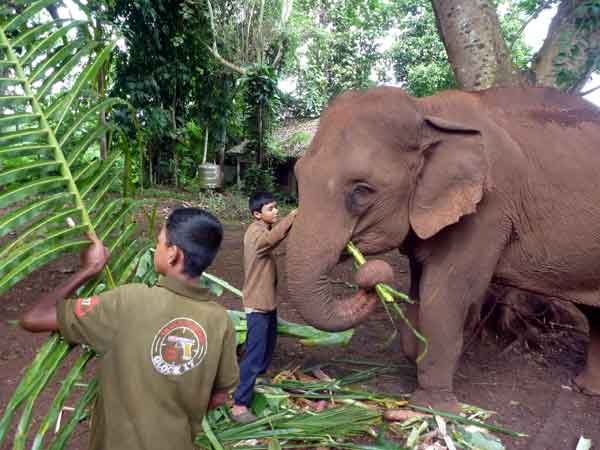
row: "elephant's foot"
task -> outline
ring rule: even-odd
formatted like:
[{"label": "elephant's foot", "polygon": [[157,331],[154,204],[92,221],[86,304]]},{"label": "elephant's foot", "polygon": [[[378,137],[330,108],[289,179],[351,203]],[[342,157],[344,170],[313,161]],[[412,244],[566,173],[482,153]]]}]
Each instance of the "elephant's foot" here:
[{"label": "elephant's foot", "polygon": [[581,393],[590,396],[600,396],[600,378],[593,376],[591,376],[585,371],[573,379],[573,384],[576,390]]},{"label": "elephant's foot", "polygon": [[427,407],[454,414],[459,414],[461,411],[460,405],[455,395],[450,390],[432,390],[418,389],[410,396],[410,403],[417,406]]}]

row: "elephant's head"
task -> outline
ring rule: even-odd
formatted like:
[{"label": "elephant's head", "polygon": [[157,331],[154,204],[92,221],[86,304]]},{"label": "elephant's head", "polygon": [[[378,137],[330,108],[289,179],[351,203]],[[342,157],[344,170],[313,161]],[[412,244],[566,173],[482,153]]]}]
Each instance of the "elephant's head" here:
[{"label": "elephant's head", "polygon": [[353,327],[368,316],[376,302],[374,291],[361,289],[354,297],[343,299],[334,298],[326,276],[338,262],[348,241],[352,240],[364,254],[376,254],[400,247],[411,229],[420,239],[428,239],[445,227],[458,221],[462,216],[473,212],[481,199],[488,179],[489,164],[483,150],[480,132],[472,128],[424,115],[418,109],[416,101],[398,88],[376,88],[360,93],[347,93],[338,98],[321,117],[319,128],[307,153],[296,165],[299,193],[299,211],[289,237],[287,255],[288,283],[291,301],[307,322],[319,328],[334,331]]}]

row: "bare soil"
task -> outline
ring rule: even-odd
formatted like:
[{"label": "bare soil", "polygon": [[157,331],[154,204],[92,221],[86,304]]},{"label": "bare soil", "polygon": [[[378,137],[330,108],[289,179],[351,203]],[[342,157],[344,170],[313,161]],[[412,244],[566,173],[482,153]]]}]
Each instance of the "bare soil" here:
[{"label": "bare soil", "polygon": [[[591,398],[570,390],[570,379],[582,369],[586,339],[580,335],[561,332],[542,336],[540,349],[527,349],[521,343],[508,346],[491,335],[472,341],[464,354],[455,378],[456,393],[462,401],[497,412],[496,422],[516,431],[527,433],[530,437],[517,439],[501,436],[507,449],[524,450],[574,450],[578,439],[582,435],[593,440],[596,448],[600,449],[600,398]],[[280,338],[271,370],[328,363],[335,358],[399,363],[407,367],[397,374],[381,376],[369,383],[371,388],[395,394],[410,392],[415,385],[416,373],[414,368],[401,354],[398,339],[386,344],[391,332],[390,322],[383,310],[378,310],[369,321],[358,328],[349,348],[305,348],[292,338]],[[20,329],[14,322],[39,293],[51,288],[67,277],[78,264],[77,256],[68,256],[36,272],[20,283],[8,294],[0,297],[0,334],[6,337],[0,343],[0,405],[3,410],[23,372],[46,337],[45,335],[32,335]],[[240,224],[228,224],[222,250],[210,272],[227,280],[240,288],[243,280],[242,259],[242,241],[244,226]],[[392,263],[396,273],[397,287],[404,290],[408,287],[408,269],[406,260],[395,252],[384,257]],[[280,316],[288,320],[301,322],[301,318],[287,300],[285,278],[280,276]],[[60,375],[38,402],[34,415],[34,424],[39,422],[59,384]],[[87,427],[81,424],[69,445],[69,449],[86,449]],[[350,280],[351,267],[347,264],[339,268],[333,276],[334,279]],[[241,309],[239,299],[227,294],[222,297],[223,303],[230,308]]]}]

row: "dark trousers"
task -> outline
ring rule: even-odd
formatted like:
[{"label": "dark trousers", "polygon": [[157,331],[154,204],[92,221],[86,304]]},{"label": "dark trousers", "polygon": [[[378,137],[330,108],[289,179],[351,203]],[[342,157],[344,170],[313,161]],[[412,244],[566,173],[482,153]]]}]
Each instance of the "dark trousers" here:
[{"label": "dark trousers", "polygon": [[267,312],[254,312],[246,315],[247,325],[247,336],[245,346],[245,351],[240,364],[240,382],[234,394],[234,398],[235,404],[249,406],[252,400],[254,387],[257,376],[265,372],[271,363],[276,343],[277,331],[277,310]]}]

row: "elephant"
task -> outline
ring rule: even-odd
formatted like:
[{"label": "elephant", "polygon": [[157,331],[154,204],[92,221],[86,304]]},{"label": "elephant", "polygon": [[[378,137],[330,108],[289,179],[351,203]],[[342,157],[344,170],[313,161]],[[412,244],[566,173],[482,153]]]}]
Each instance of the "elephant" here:
[{"label": "elephant", "polygon": [[[286,260],[289,302],[311,326],[330,331],[350,329],[368,318],[378,302],[373,286],[390,278],[386,263],[371,267],[354,296],[337,298],[328,282],[328,274],[345,256],[345,245],[351,240],[367,257],[398,249],[410,259],[410,294],[419,304],[408,312],[419,331],[427,337],[430,348],[417,365],[418,385],[410,400],[414,403],[454,411],[460,405],[453,391],[453,377],[462,351],[464,328],[472,310],[480,305],[491,283],[559,299],[583,309],[588,318],[590,338],[584,370],[573,382],[586,393],[600,395],[600,216],[600,110],[586,100],[549,88],[493,88],[477,92],[449,91],[418,99],[395,87],[377,87],[362,91],[348,91],[334,100],[321,116],[319,127],[305,155],[295,165],[300,208],[288,239]],[[419,352],[419,343],[407,329],[400,334],[403,352],[414,358]]]}]

